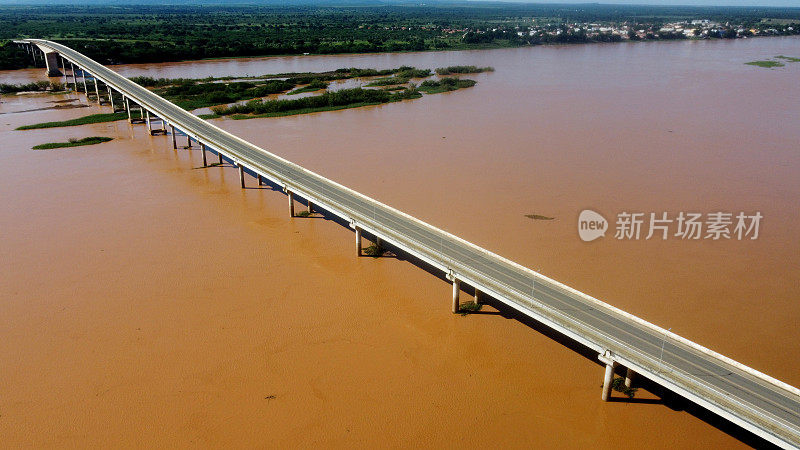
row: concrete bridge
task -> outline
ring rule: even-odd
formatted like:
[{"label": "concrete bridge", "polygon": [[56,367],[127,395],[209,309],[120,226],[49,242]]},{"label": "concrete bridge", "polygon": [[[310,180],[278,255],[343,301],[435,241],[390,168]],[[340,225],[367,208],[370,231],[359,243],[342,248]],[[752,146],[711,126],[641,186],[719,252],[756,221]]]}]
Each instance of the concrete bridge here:
[{"label": "concrete bridge", "polygon": [[511,307],[594,351],[604,366],[602,400],[609,400],[614,373],[625,374],[625,385],[630,386],[636,374],[682,396],[773,444],[785,448],[800,448],[800,390],[673,333],[486,250],[308,170],[230,134],[182,109],[78,52],[51,41],[26,39],[16,42],[33,52],[42,51],[49,74],[63,74],[67,81],[99,102],[106,101],[114,110],[127,111],[129,121],[145,123],[151,133],[170,133],[176,149],[176,130],[183,131],[190,144],[193,140],[201,146],[205,166],[208,152],[229,160],[238,167],[242,188],[246,184],[245,171],[255,174],[260,185],[264,177],[282,188],[288,198],[290,213],[293,217],[296,199],[305,202],[309,210],[320,209],[349,223],[355,234],[356,254],[361,255],[363,233],[367,233],[379,248],[386,242],[440,270],[452,283],[451,312],[458,312],[462,285],[471,286],[476,303],[490,297]]}]

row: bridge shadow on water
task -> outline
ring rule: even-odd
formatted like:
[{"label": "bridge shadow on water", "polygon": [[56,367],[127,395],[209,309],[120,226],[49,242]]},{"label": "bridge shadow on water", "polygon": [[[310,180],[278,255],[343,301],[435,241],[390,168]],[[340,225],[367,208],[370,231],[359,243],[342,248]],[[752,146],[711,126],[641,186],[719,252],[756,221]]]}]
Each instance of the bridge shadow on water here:
[{"label": "bridge shadow on water", "polygon": [[[647,404],[657,407],[663,406],[675,411],[685,412],[747,445],[759,449],[776,449],[780,448],[760,437],[724,418],[638,374],[634,380],[634,386],[652,394],[658,398],[633,398],[621,397],[621,393],[613,392],[610,401],[616,403]],[[481,303],[494,309],[495,311],[480,310],[464,313],[468,315],[478,315],[497,316],[507,320],[514,320],[568,348],[598,367],[597,376],[597,401],[600,402],[602,379],[605,366],[598,358],[597,352],[522,313],[485,293],[481,293]],[[410,264],[429,273],[444,283],[452,284],[441,270],[387,242],[382,242],[384,254],[379,256],[360,255],[364,258],[385,258],[390,257]],[[319,205],[315,205],[314,215],[306,217],[296,217],[296,219],[324,219],[351,230],[349,222],[329,212]],[[262,186],[247,188],[269,190],[284,194],[283,187],[263,177]],[[462,294],[474,296],[474,287],[461,283]],[[449,298],[441,302],[442,314],[450,314]],[[362,238],[375,243],[376,237],[363,229]],[[295,193],[295,202],[307,205],[308,200]],[[248,182],[253,184],[256,174],[246,168],[244,172],[251,176]],[[626,368],[619,366],[616,371],[617,376],[624,377]],[[235,167],[229,159],[225,158],[222,167]]]}]

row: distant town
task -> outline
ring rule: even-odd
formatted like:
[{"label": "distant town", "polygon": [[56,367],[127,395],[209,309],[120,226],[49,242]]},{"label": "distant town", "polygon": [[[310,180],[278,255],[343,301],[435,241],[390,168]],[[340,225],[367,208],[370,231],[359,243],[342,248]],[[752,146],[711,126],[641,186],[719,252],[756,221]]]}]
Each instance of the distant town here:
[{"label": "distant town", "polygon": [[557,42],[571,43],[584,42],[616,42],[620,41],[694,39],[710,39],[715,38],[728,39],[745,38],[757,36],[776,36],[800,34],[800,21],[785,20],[781,21],[766,20],[753,24],[722,22],[706,19],[685,20],[662,23],[647,23],[626,21],[618,22],[543,22],[539,19],[531,19],[532,25],[518,25],[511,27],[496,27],[481,29],[441,29],[443,33],[461,33],[465,43],[474,43],[487,42],[512,34],[516,35],[516,39],[526,40],[530,44]]}]

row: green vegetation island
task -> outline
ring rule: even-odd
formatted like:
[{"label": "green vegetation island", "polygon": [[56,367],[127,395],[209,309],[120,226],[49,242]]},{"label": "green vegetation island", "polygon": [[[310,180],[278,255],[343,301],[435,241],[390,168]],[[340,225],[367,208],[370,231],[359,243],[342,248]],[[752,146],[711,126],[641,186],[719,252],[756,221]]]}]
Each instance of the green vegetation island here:
[{"label": "green vegetation island", "polygon": [[87,6],[56,0],[48,4],[0,5],[0,70],[33,66],[24,51],[11,44],[11,40],[22,38],[49,39],[67,45],[104,64],[150,63],[201,59],[282,55],[360,53],[498,48],[550,44],[689,39],[723,39],[800,34],[800,8],[575,4],[549,4],[447,1],[381,3],[373,0],[288,2],[269,0],[256,4],[213,4],[182,0],[176,3],[154,4],[148,0],[124,0],[112,3],[102,0]]},{"label": "green vegetation island", "polygon": [[31,148],[35,150],[41,150],[73,147],[89,145],[93,145],[113,140],[113,138],[107,137],[101,137],[96,136],[92,137],[88,137],[80,139],[75,138],[71,138],[66,142],[49,143],[37,145]]},{"label": "green vegetation island", "polygon": [[760,60],[748,62],[744,64],[765,68],[771,68],[784,67],[786,62],[791,63],[800,62],[800,58],[786,56],[784,55],[776,55],[773,59],[765,60]]},{"label": "green vegetation island", "polygon": [[[131,80],[153,91],[166,99],[187,110],[212,107],[213,114],[201,114],[200,118],[211,119],[226,116],[236,119],[283,116],[346,109],[416,99],[424,94],[434,94],[472,87],[477,83],[473,80],[463,79],[450,74],[471,74],[495,71],[492,67],[452,66],[433,70],[402,66],[395,69],[384,69],[342,68],[333,71],[271,74],[249,77],[229,77],[194,79],[179,78],[174,79],[143,77],[132,77]],[[21,126],[16,130],[25,130],[72,126],[128,119],[127,112],[115,112],[89,115],[64,121],[47,122]],[[0,84],[0,92],[59,91],[71,88],[58,83],[41,82],[22,85]],[[329,82],[345,80],[353,78],[364,79],[364,87],[329,91]],[[278,94],[292,95],[306,91],[312,95],[294,99],[269,97]],[[386,87],[378,80],[392,79],[391,87]],[[412,79],[423,79],[419,86],[411,82]],[[435,72],[440,79],[429,79]]]}]

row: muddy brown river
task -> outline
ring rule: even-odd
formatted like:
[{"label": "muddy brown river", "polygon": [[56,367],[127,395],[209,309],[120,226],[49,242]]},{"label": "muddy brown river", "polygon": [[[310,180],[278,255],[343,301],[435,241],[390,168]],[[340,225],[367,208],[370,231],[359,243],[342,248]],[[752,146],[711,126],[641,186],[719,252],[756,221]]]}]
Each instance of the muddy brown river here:
[{"label": "muddy brown river", "polygon": [[[487,305],[479,315],[450,315],[450,285],[400,258],[355,258],[352,231],[322,217],[289,219],[284,195],[265,188],[240,189],[235,167],[201,168],[200,150],[172,149],[169,136],[149,137],[144,126],[120,122],[16,132],[16,126],[109,111],[107,107],[47,109],[77,95],[2,96],[0,119],[0,437],[11,447],[161,446],[508,447],[612,448],[741,447],[753,442],[707,415],[640,389],[635,401],[600,402],[603,369],[592,355],[583,355],[534,326]],[[542,47],[504,50],[218,60],[113,67],[122,74],[161,77],[237,76],[356,67],[390,68],[405,65],[430,68],[459,64],[493,66],[497,71],[473,76],[475,88],[380,106],[280,118],[213,121],[226,130],[341,183],[793,385],[800,386],[800,253],[798,199],[800,195],[800,62],[771,70],[743,64],[780,55],[800,57],[799,38],[765,38],[744,40]],[[614,239],[614,226],[619,212],[680,212],[762,213],[758,239],[643,239]],[[585,208],[602,213],[613,228],[601,239],[583,243],[577,232],[578,213]],[[36,144],[90,136],[109,136],[116,139],[101,145],[43,151],[30,150]],[[0,83],[45,79],[44,69],[0,72]],[[532,213],[554,218],[532,221]]]}]

